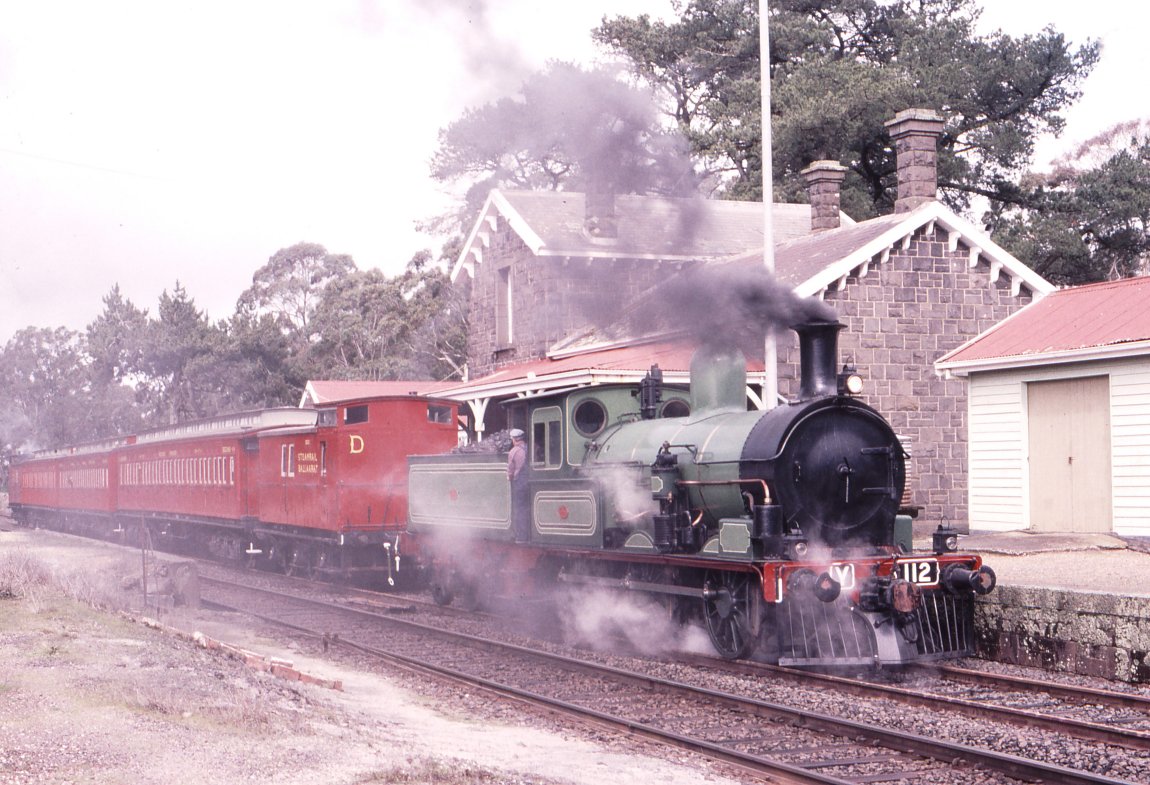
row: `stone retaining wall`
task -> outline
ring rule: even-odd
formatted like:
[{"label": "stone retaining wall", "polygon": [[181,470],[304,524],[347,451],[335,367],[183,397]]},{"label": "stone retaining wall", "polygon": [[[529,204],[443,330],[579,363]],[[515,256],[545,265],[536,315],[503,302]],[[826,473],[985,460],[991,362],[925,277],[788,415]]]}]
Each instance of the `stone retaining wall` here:
[{"label": "stone retaining wall", "polygon": [[976,606],[975,625],[979,656],[989,660],[1137,683],[1150,682],[1150,598],[1126,597],[1107,594],[999,585],[991,595],[980,599]]}]

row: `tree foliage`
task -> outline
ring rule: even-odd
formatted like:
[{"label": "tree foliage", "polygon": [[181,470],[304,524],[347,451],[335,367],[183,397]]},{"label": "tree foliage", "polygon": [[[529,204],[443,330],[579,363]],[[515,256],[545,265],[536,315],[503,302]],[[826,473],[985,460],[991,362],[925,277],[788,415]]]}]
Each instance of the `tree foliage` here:
[{"label": "tree foliage", "polygon": [[330,253],[321,245],[313,243],[298,243],[279,251],[254,273],[252,284],[240,297],[237,306],[238,311],[271,315],[286,333],[292,336],[297,343],[306,343],[311,337],[311,320],[327,286],[355,271],[355,264],[350,256]]},{"label": "tree foliage", "polygon": [[211,323],[182,284],[160,294],[154,315],[134,305],[115,285],[103,299],[103,310],[81,334],[64,329],[26,328],[0,348],[0,453],[54,447],[228,412],[296,404],[309,378],[378,379],[460,378],[466,355],[466,298],[452,287],[444,270],[425,252],[415,255],[402,274],[391,279],[378,271],[358,271],[350,257],[329,254],[319,244],[303,243],[279,251],[259,269],[230,319]]},{"label": "tree foliage", "polygon": [[42,328],[28,327],[18,332],[0,352],[0,387],[5,392],[0,401],[1,447],[9,446],[13,449],[53,446],[68,437],[81,441],[95,437],[101,425],[95,422],[90,384],[77,383],[77,371],[81,371],[80,380],[89,363],[82,350],[80,334],[63,328]]},{"label": "tree foliage", "polygon": [[195,305],[194,300],[178,282],[171,294],[165,290],[160,297],[156,320],[150,323],[145,338],[141,364],[147,378],[145,399],[151,406],[150,419],[163,425],[206,416],[215,408],[207,369],[217,356],[221,343],[219,331]]},{"label": "tree foliage", "polygon": [[360,379],[445,378],[460,377],[466,355],[466,319],[465,306],[460,294],[453,289],[445,271],[428,267],[429,254],[421,253],[412,259],[402,275],[390,280],[375,270],[354,273],[330,285],[316,313],[315,326],[322,337],[312,348],[315,366],[324,378]]},{"label": "tree foliage", "polygon": [[526,79],[519,94],[465,111],[463,115],[440,132],[439,146],[431,165],[432,178],[444,182],[467,183],[464,210],[445,219],[445,224],[458,228],[459,222],[477,212],[492,188],[634,192],[677,194],[693,191],[695,183],[688,152],[679,136],[660,122],[657,109],[648,91],[622,83],[610,70],[585,70],[566,63],[552,63],[547,69]]},{"label": "tree foliage", "polygon": [[1131,121],[1112,128],[1080,146],[1076,151],[1060,160],[1051,173],[1030,175],[1027,189],[1031,196],[1026,204],[1000,207],[989,219],[1001,243],[1050,280],[1062,284],[1076,284],[1150,273],[1150,123]]},{"label": "tree foliage", "polygon": [[[813,160],[831,158],[846,164],[852,173],[844,185],[843,204],[857,219],[890,211],[894,200],[894,154],[883,123],[905,108],[921,107],[939,110],[947,119],[946,133],[941,142],[940,187],[950,203],[962,209],[976,195],[1011,204],[1025,200],[1015,182],[1029,164],[1037,134],[1062,130],[1065,110],[1079,95],[1080,85],[1097,60],[1099,49],[1094,41],[1075,47],[1051,27],[1032,35],[978,34],[974,26],[979,12],[975,0],[781,0],[770,5],[770,66],[772,101],[773,168],[781,194],[799,194],[798,173]],[[727,198],[761,198],[760,104],[757,3],[746,0],[690,0],[677,21],[666,23],[643,17],[606,19],[594,33],[596,40],[630,62],[634,75],[659,89],[671,116],[688,136],[707,173],[721,182],[720,190]]]}]

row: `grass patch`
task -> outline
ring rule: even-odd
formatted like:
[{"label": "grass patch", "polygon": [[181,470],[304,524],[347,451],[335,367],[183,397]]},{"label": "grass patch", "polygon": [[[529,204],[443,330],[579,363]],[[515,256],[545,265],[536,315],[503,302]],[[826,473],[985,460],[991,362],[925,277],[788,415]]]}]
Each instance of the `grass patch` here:
[{"label": "grass patch", "polygon": [[55,588],[52,571],[47,564],[25,551],[15,551],[0,556],[0,599],[18,599],[33,600],[49,592]]},{"label": "grass patch", "polygon": [[464,761],[427,758],[408,759],[407,764],[384,771],[378,771],[356,781],[356,785],[543,785],[553,781],[493,771]]},{"label": "grass patch", "polygon": [[61,596],[101,610],[119,609],[124,606],[123,592],[114,576],[121,571],[114,569],[91,571],[69,570],[54,566],[24,550],[14,550],[0,554],[0,599],[24,600],[33,613],[40,612],[51,605],[52,600]]}]

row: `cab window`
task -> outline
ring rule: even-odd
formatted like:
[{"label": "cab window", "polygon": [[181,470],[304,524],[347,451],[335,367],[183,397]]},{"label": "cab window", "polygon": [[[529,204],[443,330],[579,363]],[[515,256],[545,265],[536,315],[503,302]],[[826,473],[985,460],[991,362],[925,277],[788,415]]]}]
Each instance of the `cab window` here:
[{"label": "cab window", "polygon": [[557,407],[550,407],[532,412],[532,423],[530,453],[533,467],[548,469],[559,468],[562,462],[562,443],[561,410]]}]

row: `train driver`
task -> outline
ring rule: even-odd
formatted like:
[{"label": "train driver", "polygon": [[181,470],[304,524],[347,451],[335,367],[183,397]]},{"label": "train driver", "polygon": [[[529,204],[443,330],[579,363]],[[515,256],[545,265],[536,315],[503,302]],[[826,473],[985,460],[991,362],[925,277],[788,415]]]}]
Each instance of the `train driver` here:
[{"label": "train driver", "polygon": [[527,470],[527,452],[524,432],[517,428],[511,430],[512,446],[508,456],[507,474],[510,483],[512,526],[516,542],[527,542],[530,528],[529,515],[530,501]]}]

